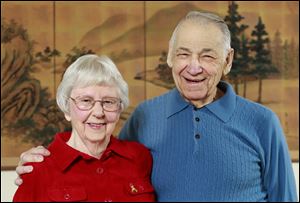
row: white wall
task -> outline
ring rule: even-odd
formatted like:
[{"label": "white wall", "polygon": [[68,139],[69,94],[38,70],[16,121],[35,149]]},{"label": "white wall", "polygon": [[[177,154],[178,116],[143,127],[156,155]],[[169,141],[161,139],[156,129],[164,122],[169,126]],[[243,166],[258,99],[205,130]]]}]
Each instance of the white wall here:
[{"label": "white wall", "polygon": [[1,171],[1,202],[11,202],[14,194],[17,188],[17,187],[14,183],[14,181],[17,176],[15,171]]},{"label": "white wall", "polygon": [[[1,202],[11,202],[12,200],[12,198],[17,188],[17,187],[14,183],[14,181],[17,175],[16,175],[15,171],[1,171]],[[299,200],[299,163],[293,163],[293,167],[296,181],[297,188],[297,192],[298,198]]]}]

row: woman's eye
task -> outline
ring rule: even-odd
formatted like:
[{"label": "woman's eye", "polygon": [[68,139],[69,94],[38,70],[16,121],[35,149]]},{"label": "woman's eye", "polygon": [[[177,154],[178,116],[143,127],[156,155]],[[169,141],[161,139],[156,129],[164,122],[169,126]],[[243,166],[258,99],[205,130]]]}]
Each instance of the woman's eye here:
[{"label": "woman's eye", "polygon": [[116,101],[104,100],[103,103],[108,104],[114,104],[115,102]]},{"label": "woman's eye", "polygon": [[88,103],[92,102],[92,100],[90,99],[82,99],[81,102]]}]

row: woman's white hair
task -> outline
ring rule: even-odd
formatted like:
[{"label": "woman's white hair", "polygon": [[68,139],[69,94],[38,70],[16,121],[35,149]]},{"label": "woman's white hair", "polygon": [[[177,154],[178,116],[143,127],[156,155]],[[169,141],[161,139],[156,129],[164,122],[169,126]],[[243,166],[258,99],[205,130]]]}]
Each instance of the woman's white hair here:
[{"label": "woman's white hair", "polygon": [[180,20],[180,21],[173,32],[171,38],[169,42],[169,50],[167,60],[168,64],[172,64],[171,61],[172,63],[173,50],[177,35],[177,33],[181,24],[187,21],[192,21],[198,23],[200,24],[198,25],[204,25],[209,23],[213,23],[214,24],[220,29],[223,34],[224,38],[224,54],[226,55],[229,50],[230,50],[231,46],[231,37],[229,29],[227,25],[223,19],[217,15],[213,13],[204,11],[190,11],[184,18]]},{"label": "woman's white hair", "polygon": [[122,102],[121,106],[123,110],[128,107],[129,103],[128,92],[128,86],[116,66],[111,59],[106,56],[100,56],[89,54],[80,57],[67,68],[63,76],[63,78],[57,89],[56,100],[59,107],[63,112],[69,114],[69,109],[68,100],[70,96],[71,92],[73,88],[81,88],[90,86],[95,85],[110,85],[116,87],[120,98]]}]

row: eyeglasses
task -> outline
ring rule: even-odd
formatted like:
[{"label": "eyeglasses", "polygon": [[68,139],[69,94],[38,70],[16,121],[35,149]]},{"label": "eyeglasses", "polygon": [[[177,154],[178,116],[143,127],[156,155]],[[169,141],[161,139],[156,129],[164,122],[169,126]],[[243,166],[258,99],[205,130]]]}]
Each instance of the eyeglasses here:
[{"label": "eyeglasses", "polygon": [[93,108],[96,102],[100,102],[101,105],[103,109],[104,110],[108,112],[114,112],[119,110],[120,109],[120,105],[122,102],[120,99],[112,97],[105,97],[101,99],[103,100],[95,100],[92,98],[87,97],[79,98],[73,99],[75,98],[70,97],[74,102],[78,109],[85,111],[89,110]]}]

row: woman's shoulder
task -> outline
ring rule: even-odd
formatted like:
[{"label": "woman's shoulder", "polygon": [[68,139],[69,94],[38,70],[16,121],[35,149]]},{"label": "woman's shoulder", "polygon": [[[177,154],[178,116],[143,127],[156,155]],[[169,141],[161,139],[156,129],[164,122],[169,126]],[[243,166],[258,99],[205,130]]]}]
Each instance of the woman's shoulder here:
[{"label": "woman's shoulder", "polygon": [[44,184],[45,179],[48,175],[49,170],[51,170],[49,167],[48,158],[44,158],[44,160],[40,162],[28,162],[23,165],[26,166],[32,166],[33,168],[33,170],[29,173],[27,173],[20,175],[24,183],[22,185],[27,188],[27,187],[32,188],[34,184],[37,191],[38,190],[38,187],[35,186],[39,185],[40,186]]},{"label": "woman's shoulder", "polygon": [[123,155],[128,156],[135,159],[139,157],[143,159],[151,157],[151,155],[150,151],[147,147],[140,143],[135,141],[121,140],[117,138],[114,138],[115,148],[117,148],[120,153],[123,153]]},{"label": "woman's shoulder", "polygon": [[51,156],[47,157],[43,157],[43,160],[40,162],[28,162],[23,165],[26,166],[32,166],[34,170],[29,174],[35,175],[34,174],[36,175],[41,173],[46,170],[45,169],[49,168],[49,165],[51,161]]},{"label": "woman's shoulder", "polygon": [[149,149],[147,147],[140,143],[136,141],[121,140],[117,139],[121,147],[126,148],[128,151],[137,153],[138,152],[149,152]]},{"label": "woman's shoulder", "polygon": [[121,154],[129,160],[131,160],[127,163],[131,163],[127,166],[133,171],[137,171],[135,173],[141,175],[139,176],[144,177],[149,176],[150,173],[152,168],[153,159],[150,151],[147,147],[142,144],[135,141],[118,140],[119,143],[118,148],[119,154]]}]

